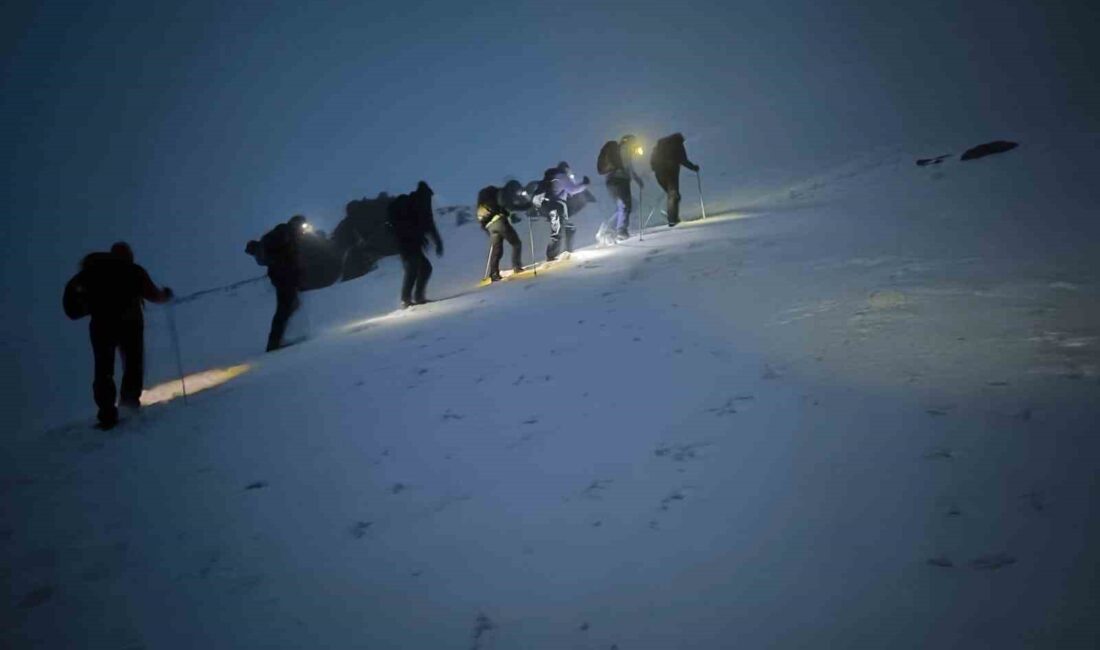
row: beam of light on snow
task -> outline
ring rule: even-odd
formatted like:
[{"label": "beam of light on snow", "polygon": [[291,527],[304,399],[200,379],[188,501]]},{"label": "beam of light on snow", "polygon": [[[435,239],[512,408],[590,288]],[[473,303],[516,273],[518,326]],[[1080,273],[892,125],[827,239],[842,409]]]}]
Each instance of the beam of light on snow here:
[{"label": "beam of light on snow", "polygon": [[[251,369],[251,364],[241,364],[233,366],[206,370],[188,375],[182,378],[189,396],[227,382],[245,373]],[[147,389],[142,393],[141,400],[142,405],[149,405],[171,401],[183,395],[180,379],[175,379]]]},{"label": "beam of light on snow", "polygon": [[450,313],[459,308],[459,301],[455,300],[458,296],[448,299],[441,299],[437,302],[433,302],[426,305],[421,305],[402,310],[397,310],[384,314],[355,321],[345,325],[337,330],[343,333],[348,333],[358,331],[376,326],[390,326],[403,323],[407,324],[430,319]]}]

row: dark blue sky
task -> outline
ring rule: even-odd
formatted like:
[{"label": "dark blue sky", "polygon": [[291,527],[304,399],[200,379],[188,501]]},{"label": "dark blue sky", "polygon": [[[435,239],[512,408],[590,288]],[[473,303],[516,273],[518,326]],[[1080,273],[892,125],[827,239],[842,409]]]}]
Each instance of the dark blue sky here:
[{"label": "dark blue sky", "polygon": [[7,253],[10,263],[71,267],[82,252],[127,237],[158,276],[187,290],[254,273],[240,245],[276,220],[300,210],[332,226],[345,200],[383,190],[402,191],[425,177],[446,202],[469,202],[479,186],[510,174],[533,176],[562,157],[588,172],[600,143],[626,130],[655,135],[684,129],[698,154],[772,167],[887,143],[941,139],[1017,127],[1060,111],[1085,119],[1097,89],[1086,55],[1089,10],[994,2],[914,2],[869,9],[862,2],[695,2],[647,9],[646,4],[446,2],[330,3],[97,3],[43,2],[14,10],[5,30],[3,118],[4,168],[7,241],[28,242]]},{"label": "dark blue sky", "polygon": [[744,185],[763,170],[804,171],[876,146],[912,143],[967,143],[989,137],[1010,137],[1021,129],[1096,128],[1097,13],[1089,4],[931,1],[880,3],[798,0],[785,2],[587,3],[414,2],[276,3],[42,2],[4,5],[0,142],[3,148],[4,262],[5,306],[60,320],[59,291],[83,253],[127,238],[156,279],[185,292],[259,273],[242,251],[243,242],[298,211],[331,228],[352,197],[408,190],[422,177],[436,186],[439,203],[470,203],[479,187],[512,174],[529,179],[562,158],[590,175],[600,143],[629,130],[651,138],[682,129],[694,159]]}]

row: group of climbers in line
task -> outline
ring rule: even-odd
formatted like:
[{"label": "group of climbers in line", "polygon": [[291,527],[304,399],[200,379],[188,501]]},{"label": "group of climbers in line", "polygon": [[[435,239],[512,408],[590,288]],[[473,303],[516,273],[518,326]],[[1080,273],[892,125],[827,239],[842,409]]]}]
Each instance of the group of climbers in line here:
[{"label": "group of climbers in line", "polygon": [[[634,168],[634,160],[643,155],[644,151],[635,135],[625,135],[618,141],[608,141],[601,149],[597,162],[597,171],[604,176],[608,192],[614,201],[616,209],[614,217],[615,239],[619,242],[629,238],[630,215],[632,211],[631,180],[635,181],[641,190],[645,184]],[[700,167],[688,159],[684,145],[684,137],[679,132],[658,140],[650,155],[650,165],[659,185],[666,194],[666,208],[667,226],[674,227],[680,223],[679,208],[681,197],[679,191],[679,171],[682,166],[699,173]]]},{"label": "group of climbers in line", "polygon": [[[118,421],[114,375],[116,350],[121,355],[124,367],[118,406],[136,410],[140,405],[144,367],[143,301],[162,303],[173,299],[172,289],[155,286],[144,268],[134,263],[133,252],[125,242],[117,242],[107,253],[91,253],[83,259],[79,273],[67,283],[62,303],[69,318],[91,316],[90,333],[95,364],[93,391],[100,425],[108,429]],[[542,179],[523,186],[517,181],[482,188],[477,195],[476,219],[489,236],[490,250],[486,277],[494,281],[502,279],[499,268],[505,241],[512,247],[511,265],[514,272],[522,272],[522,240],[511,223],[519,212],[549,220],[550,236],[546,251],[546,260],[555,260],[572,253],[576,228],[571,217],[592,198],[588,176],[579,180],[565,161],[545,171]],[[295,215],[285,223],[278,224],[260,239],[248,242],[245,251],[264,267],[277,296],[266,348],[269,352],[283,347],[287,323],[300,305],[299,291],[326,286],[339,278],[349,249],[362,243],[354,228],[338,228],[335,238],[337,254],[319,268],[308,268],[303,259],[313,239],[329,241],[323,233],[313,232],[304,215]],[[414,191],[391,199],[382,194],[377,201],[385,201],[385,224],[401,259],[404,272],[400,294],[401,308],[430,302],[425,291],[433,269],[425,251],[430,242],[441,257],[445,248],[434,218],[431,186],[421,180]],[[621,241],[630,237],[631,181],[643,188],[644,182],[634,168],[634,160],[644,152],[634,135],[605,143],[597,158],[597,169],[605,178],[606,186],[615,203],[615,239]],[[659,140],[651,155],[650,166],[667,197],[666,214],[670,228],[679,223],[679,169],[682,165],[698,173],[699,167],[687,159],[683,136],[677,133]]]}]

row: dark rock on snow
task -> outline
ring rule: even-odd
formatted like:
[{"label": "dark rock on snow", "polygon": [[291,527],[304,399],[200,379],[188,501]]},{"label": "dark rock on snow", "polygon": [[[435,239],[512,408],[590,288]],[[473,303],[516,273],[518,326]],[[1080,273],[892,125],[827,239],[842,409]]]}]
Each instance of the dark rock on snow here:
[{"label": "dark rock on snow", "polygon": [[977,159],[987,156],[1006,152],[1019,147],[1018,143],[1007,141],[993,141],[976,146],[968,150],[961,155],[960,160],[965,161]]}]

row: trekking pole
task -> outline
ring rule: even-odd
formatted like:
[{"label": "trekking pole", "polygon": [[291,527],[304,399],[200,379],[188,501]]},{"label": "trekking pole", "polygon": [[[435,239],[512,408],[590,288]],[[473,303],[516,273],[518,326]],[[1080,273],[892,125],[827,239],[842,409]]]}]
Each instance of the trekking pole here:
[{"label": "trekking pole", "polygon": [[483,276],[483,280],[489,277],[490,266],[492,254],[492,247],[490,244],[489,253],[487,259],[486,268]]},{"label": "trekking pole", "polygon": [[652,215],[656,212],[657,205],[655,204],[651,209],[646,218],[643,224],[643,233]]},{"label": "trekking pole", "polygon": [[706,219],[706,215],[701,183],[701,175],[699,171],[696,171],[699,196],[702,218],[704,220]]},{"label": "trekking pole", "polygon": [[[638,214],[639,218],[642,211],[644,211],[644,186],[639,183],[639,189]],[[643,241],[644,231],[644,224],[642,228],[639,232],[639,242]]]},{"label": "trekking pole", "polygon": [[531,250],[532,268],[534,277],[537,277],[537,262],[535,261],[534,244],[533,233],[532,218],[530,214],[526,214],[526,220],[528,221],[529,231],[529,238]]},{"label": "trekking pole", "polygon": [[171,342],[174,352],[178,372],[180,379],[183,400],[185,405],[187,404],[187,394],[184,375],[179,338],[176,325],[175,312],[175,300],[174,298],[169,301],[167,310],[169,323],[169,330]]}]

